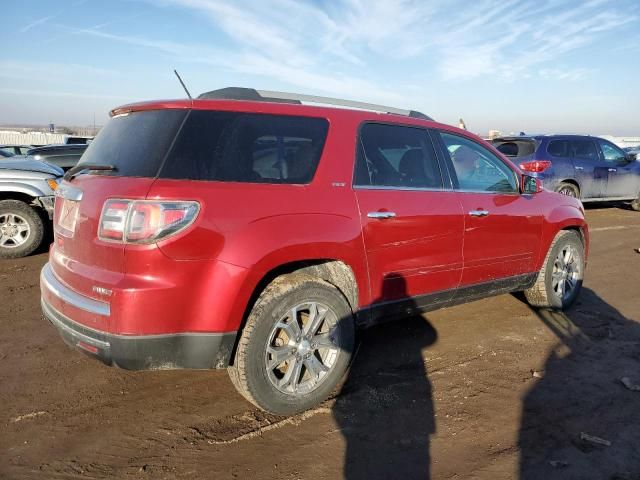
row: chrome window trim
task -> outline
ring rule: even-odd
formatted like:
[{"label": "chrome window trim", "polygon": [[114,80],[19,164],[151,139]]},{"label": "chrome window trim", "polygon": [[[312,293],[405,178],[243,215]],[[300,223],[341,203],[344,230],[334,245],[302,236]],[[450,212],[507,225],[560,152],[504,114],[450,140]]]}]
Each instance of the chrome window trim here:
[{"label": "chrome window trim", "polygon": [[452,190],[447,190],[443,188],[432,188],[410,187],[394,186],[372,185],[354,185],[353,188],[355,190],[387,190],[410,191],[417,191],[440,192],[447,192]]},{"label": "chrome window trim", "polygon": [[54,274],[50,264],[46,263],[41,272],[40,278],[42,286],[47,288],[51,293],[66,303],[77,308],[97,315],[106,316],[110,316],[110,306],[108,303],[97,301],[82,295],[74,291],[62,283]]},{"label": "chrome window trim", "polygon": [[454,189],[453,191],[460,193],[478,193],[482,194],[501,195],[509,195],[518,196],[523,195],[518,191],[511,191],[509,192],[497,191],[475,190],[459,189]]}]

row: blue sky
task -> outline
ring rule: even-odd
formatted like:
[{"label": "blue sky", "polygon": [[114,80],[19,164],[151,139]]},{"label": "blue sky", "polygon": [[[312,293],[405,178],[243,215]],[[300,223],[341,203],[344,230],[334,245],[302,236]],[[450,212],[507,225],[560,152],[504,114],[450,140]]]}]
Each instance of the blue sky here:
[{"label": "blue sky", "polygon": [[429,0],[418,1],[338,0],[301,1],[277,0],[220,1],[216,0],[58,0],[4,0],[0,58],[0,123],[48,123],[80,125],[104,124],[109,109],[120,104],[140,100],[183,97],[183,93],[171,70],[176,67],[193,94],[227,86],[241,86],[334,96],[420,110],[445,123],[456,123],[461,116],[471,131],[484,134],[491,128],[509,132],[579,132],[597,134],[640,135],[640,2],[636,0],[547,1]]}]

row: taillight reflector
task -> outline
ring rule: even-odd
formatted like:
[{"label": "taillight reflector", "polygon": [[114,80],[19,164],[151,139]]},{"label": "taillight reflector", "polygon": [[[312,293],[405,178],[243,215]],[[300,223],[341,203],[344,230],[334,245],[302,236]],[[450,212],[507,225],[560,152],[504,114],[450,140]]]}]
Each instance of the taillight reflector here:
[{"label": "taillight reflector", "polygon": [[199,210],[199,203],[191,201],[139,201],[114,199],[106,201],[101,215],[98,236],[101,240],[129,243],[153,243],[175,234],[187,227],[195,220]]},{"label": "taillight reflector", "polygon": [[531,161],[520,163],[520,167],[523,171],[528,172],[539,173],[543,172],[551,166],[551,161],[545,160],[533,160]]}]

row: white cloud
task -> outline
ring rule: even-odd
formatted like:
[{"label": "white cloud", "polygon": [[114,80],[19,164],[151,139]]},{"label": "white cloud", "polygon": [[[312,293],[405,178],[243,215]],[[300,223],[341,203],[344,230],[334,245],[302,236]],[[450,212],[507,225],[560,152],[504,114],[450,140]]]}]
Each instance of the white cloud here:
[{"label": "white cloud", "polygon": [[189,11],[210,23],[214,31],[227,37],[228,43],[224,48],[202,41],[198,44],[142,36],[137,34],[107,32],[104,24],[82,29],[65,27],[70,33],[89,36],[155,50],[182,62],[192,62],[272,80],[311,92],[406,105],[414,94],[402,84],[416,83],[416,79],[399,76],[388,89],[382,79],[389,76],[389,64],[416,74],[434,71],[445,81],[466,81],[484,77],[507,81],[534,77],[551,81],[574,81],[582,79],[593,71],[578,65],[562,65],[569,60],[568,54],[588,45],[638,19],[638,8],[631,3],[596,0],[577,5],[566,0],[533,2],[481,0],[475,2],[434,0],[428,2],[413,0],[338,0],[324,4],[290,0],[249,0],[239,3],[222,0],[164,0],[160,3],[147,1],[156,7]]}]

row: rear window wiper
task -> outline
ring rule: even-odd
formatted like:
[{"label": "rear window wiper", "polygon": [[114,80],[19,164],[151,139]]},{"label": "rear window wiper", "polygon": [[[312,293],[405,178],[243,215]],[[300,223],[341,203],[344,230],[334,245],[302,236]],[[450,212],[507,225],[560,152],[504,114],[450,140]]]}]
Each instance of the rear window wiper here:
[{"label": "rear window wiper", "polygon": [[63,179],[67,181],[70,181],[79,173],[86,170],[95,171],[114,171],[118,169],[113,165],[95,164],[78,164],[70,169],[64,174]]}]

